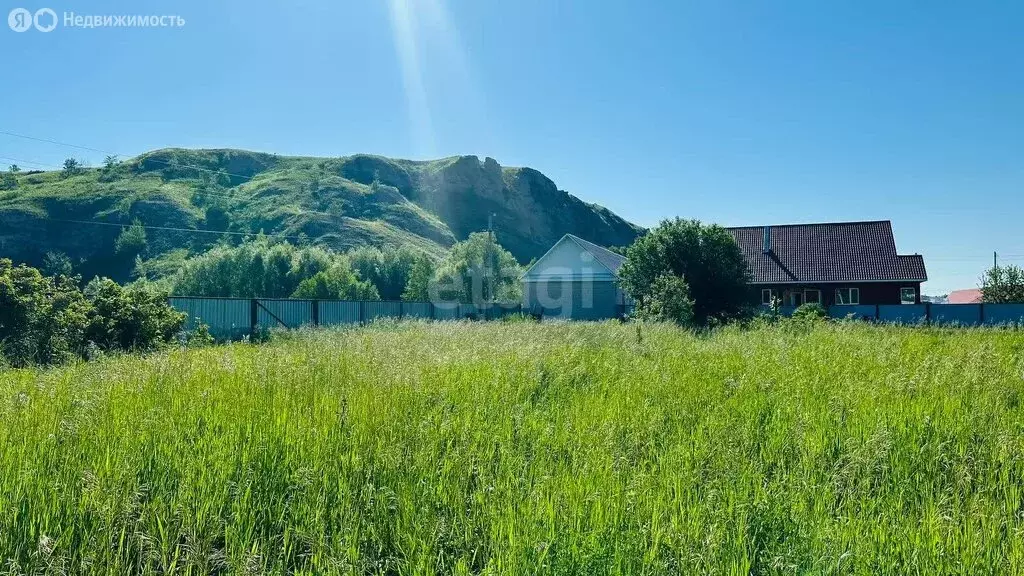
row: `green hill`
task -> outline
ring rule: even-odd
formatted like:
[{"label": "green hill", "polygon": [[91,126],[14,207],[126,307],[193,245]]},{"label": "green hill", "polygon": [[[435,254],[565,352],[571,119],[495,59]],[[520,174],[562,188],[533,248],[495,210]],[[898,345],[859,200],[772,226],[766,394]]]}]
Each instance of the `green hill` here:
[{"label": "green hill", "polygon": [[263,232],[295,237],[340,250],[366,245],[411,245],[436,254],[475,231],[485,230],[491,213],[499,241],[524,263],[544,253],[562,234],[571,233],[602,245],[628,245],[641,230],[603,207],[587,203],[559,189],[544,174],[529,168],[502,168],[495,160],[464,156],[431,161],[412,161],[365,155],[336,158],[290,157],[228,149],[216,150],[164,149],[150,152],[112,167],[86,169],[77,174],[31,172],[19,174],[17,189],[0,192],[0,256],[39,265],[49,250],[67,253],[83,275],[102,274],[125,280],[134,264],[134,254],[117,254],[114,247],[122,226],[138,218],[147,228],[148,245],[143,257],[165,259],[198,253],[225,239],[241,240],[243,233]]}]

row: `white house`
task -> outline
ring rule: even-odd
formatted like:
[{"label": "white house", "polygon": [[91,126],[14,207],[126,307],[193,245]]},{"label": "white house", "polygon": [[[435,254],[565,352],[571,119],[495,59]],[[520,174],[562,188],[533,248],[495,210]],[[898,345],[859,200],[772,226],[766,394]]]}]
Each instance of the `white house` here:
[{"label": "white house", "polygon": [[532,313],[541,314],[545,317],[556,317],[581,320],[596,320],[621,317],[624,312],[624,305],[629,301],[618,285],[618,273],[625,259],[620,255],[578,237],[568,234],[563,237],[525,272],[522,278],[523,286],[524,308]]}]

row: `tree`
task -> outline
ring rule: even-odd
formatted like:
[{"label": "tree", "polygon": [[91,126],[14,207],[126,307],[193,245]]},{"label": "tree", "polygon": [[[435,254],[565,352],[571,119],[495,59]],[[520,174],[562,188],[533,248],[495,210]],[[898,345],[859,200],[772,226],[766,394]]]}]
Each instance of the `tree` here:
[{"label": "tree", "polygon": [[433,286],[436,290],[436,294],[431,294],[431,300],[452,301],[480,304],[497,301],[519,301],[522,297],[520,279],[522,269],[514,256],[500,245],[487,233],[480,232],[471,234],[467,240],[455,244],[439,267],[433,279]]},{"label": "tree", "polygon": [[86,330],[86,338],[102,350],[145,351],[153,349],[163,343],[171,342],[184,326],[186,315],[173,309],[167,302],[166,294],[143,287],[123,288],[112,280],[106,278],[90,281],[90,300],[93,307]]},{"label": "tree", "polygon": [[20,172],[20,168],[19,166],[15,164],[11,164],[8,171],[12,174],[16,174]]},{"label": "tree", "polygon": [[645,319],[675,323],[684,326],[692,325],[694,304],[690,296],[689,286],[682,277],[666,273],[661,275],[656,278],[647,297],[637,309],[639,316]]},{"label": "tree", "polygon": [[746,261],[736,241],[728,231],[718,225],[705,225],[696,220],[676,219],[663,221],[653,230],[639,239],[627,249],[625,262],[620,272],[622,287],[637,301],[638,307],[648,306],[646,301],[654,295],[655,283],[661,275],[668,274],[683,278],[688,286],[693,303],[693,318],[695,323],[704,325],[739,317],[752,302],[752,292],[748,285],[748,271]]},{"label": "tree", "polygon": [[139,220],[134,220],[132,224],[123,230],[115,242],[115,251],[118,255],[122,255],[133,258],[143,252],[147,245],[147,237],[145,228]]},{"label": "tree", "polygon": [[342,264],[338,264],[327,270],[319,272],[312,276],[301,281],[291,297],[296,298],[319,299],[368,300],[378,300],[379,296],[375,287],[368,282],[360,280],[351,268]]},{"label": "tree", "polygon": [[116,167],[119,163],[118,155],[107,155],[104,159],[104,168],[109,171]]},{"label": "tree", "polygon": [[416,256],[408,276],[408,279],[404,290],[402,294],[402,299],[406,301],[428,301],[430,298],[430,285],[435,273],[435,265],[433,260],[425,254],[421,253]]},{"label": "tree", "polygon": [[62,177],[66,178],[72,176],[80,174],[85,170],[83,166],[76,158],[67,158],[63,164]]},{"label": "tree", "polygon": [[[336,279],[345,275],[344,269],[356,277],[346,256],[318,246],[298,247],[288,242],[276,242],[261,235],[238,246],[218,245],[206,252],[183,261],[168,281],[174,294],[201,296],[289,298],[297,293],[300,283],[322,272],[330,271],[329,275],[318,280],[327,288],[346,284]],[[376,299],[376,290],[360,292],[361,297]],[[307,284],[302,297],[318,297]]]},{"label": "tree", "polygon": [[349,251],[347,255],[354,270],[358,273],[360,278],[373,284],[379,293],[382,300],[397,300],[401,298],[406,286],[417,255],[416,251],[408,247],[397,248],[393,246],[386,246],[381,249],[369,247],[362,247]]},{"label": "tree", "polygon": [[1024,303],[1024,269],[1015,265],[1006,265],[1004,266],[995,266],[987,271],[981,280],[982,303]]},{"label": "tree", "polygon": [[71,260],[65,253],[58,251],[50,251],[45,254],[42,271],[46,276],[56,276],[60,275],[67,276],[71,276],[73,271],[73,264]]},{"label": "tree", "polygon": [[8,171],[0,175],[0,190],[12,190],[17,188],[18,184],[18,180],[15,172]]}]

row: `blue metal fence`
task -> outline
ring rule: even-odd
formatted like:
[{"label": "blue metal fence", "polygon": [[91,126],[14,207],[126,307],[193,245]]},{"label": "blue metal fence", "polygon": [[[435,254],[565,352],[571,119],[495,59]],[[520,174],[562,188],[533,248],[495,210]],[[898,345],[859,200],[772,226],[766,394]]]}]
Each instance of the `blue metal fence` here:
[{"label": "blue metal fence", "polygon": [[[526,312],[519,303],[499,303],[483,306],[456,303],[434,304],[427,302],[361,301],[192,297],[171,297],[168,304],[187,315],[186,329],[192,330],[200,322],[207,325],[212,335],[222,339],[237,339],[261,329],[278,328],[296,328],[312,325],[360,324],[387,318],[402,319],[454,320],[467,318],[483,320],[494,320]],[[1024,304],[924,304],[914,305],[836,305],[828,309],[829,317],[848,318],[908,325],[921,324],[973,326],[1024,326]],[[796,308],[783,306],[778,312],[788,317]]]},{"label": "blue metal fence", "polygon": [[[827,312],[830,317],[839,319],[850,318],[888,323],[911,325],[916,324],[974,326],[1024,326],[1024,304],[940,304],[925,303],[912,305],[835,305],[828,308]],[[779,307],[779,313],[785,317],[793,314],[795,307]]]},{"label": "blue metal fence", "polygon": [[288,299],[190,297],[171,297],[168,301],[171,306],[187,315],[186,329],[194,329],[200,322],[207,325],[211,334],[220,339],[237,339],[261,329],[280,328],[299,328],[303,326],[358,324],[389,318],[404,319],[456,320],[466,318],[486,320],[495,320],[511,315],[523,313],[522,305],[517,303],[497,303],[481,306],[457,303],[435,304],[426,302],[312,300]]}]

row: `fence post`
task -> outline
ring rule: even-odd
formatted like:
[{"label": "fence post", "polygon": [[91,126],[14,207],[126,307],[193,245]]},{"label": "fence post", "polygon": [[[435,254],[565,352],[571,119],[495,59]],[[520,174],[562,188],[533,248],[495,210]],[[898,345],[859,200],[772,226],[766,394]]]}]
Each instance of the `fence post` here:
[{"label": "fence post", "polygon": [[984,307],[984,303],[982,302],[978,304],[979,312],[979,326],[984,325],[985,321]]},{"label": "fence post", "polygon": [[926,313],[925,317],[927,325],[931,325],[932,321],[931,302],[927,302],[925,303],[926,309]]},{"label": "fence post", "polygon": [[432,300],[430,303],[429,301],[430,309],[430,319],[432,320],[436,320],[436,306]]},{"label": "fence post", "polygon": [[365,301],[359,301],[359,324],[364,326],[365,320]]},{"label": "fence post", "polygon": [[400,301],[399,304],[399,320],[403,320],[404,318],[404,301]]},{"label": "fence post", "polygon": [[252,298],[250,301],[250,333],[253,334],[255,333],[258,325],[258,304],[256,298]]},{"label": "fence post", "polygon": [[311,300],[311,321],[314,326],[319,326],[319,300]]}]

